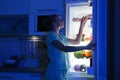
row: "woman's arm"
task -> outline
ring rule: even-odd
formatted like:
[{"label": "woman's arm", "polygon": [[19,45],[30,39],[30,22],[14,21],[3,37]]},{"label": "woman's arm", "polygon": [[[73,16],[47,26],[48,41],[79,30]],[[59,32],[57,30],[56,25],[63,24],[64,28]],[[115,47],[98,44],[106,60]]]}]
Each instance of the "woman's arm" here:
[{"label": "woman's arm", "polygon": [[59,41],[58,40],[54,40],[54,42],[53,40],[51,44],[58,49],[65,52],[72,52],[85,49],[92,49],[92,44],[91,43],[86,46],[66,46]]},{"label": "woman's arm", "polygon": [[68,42],[71,44],[79,44],[80,42],[83,30],[84,27],[86,22],[87,22],[88,18],[85,16],[86,17],[83,16],[81,20],[81,22],[78,34],[77,35],[76,39],[68,39]]}]

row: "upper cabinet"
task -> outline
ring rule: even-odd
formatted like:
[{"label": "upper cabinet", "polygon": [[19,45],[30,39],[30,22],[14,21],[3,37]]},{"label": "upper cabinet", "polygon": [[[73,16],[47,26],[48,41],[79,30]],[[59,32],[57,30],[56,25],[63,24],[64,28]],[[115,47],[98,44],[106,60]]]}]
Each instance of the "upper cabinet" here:
[{"label": "upper cabinet", "polygon": [[30,0],[0,0],[0,15],[9,15],[18,14],[16,15],[21,14],[28,14],[29,10],[28,12],[29,8],[28,10],[29,6],[29,2],[28,1]]},{"label": "upper cabinet", "polygon": [[35,0],[37,1],[33,0],[30,0],[30,13],[38,13],[44,11],[42,12],[47,11],[54,11],[63,12],[64,10],[64,0]]},{"label": "upper cabinet", "polygon": [[[42,35],[46,34],[46,27],[42,26],[40,25],[42,24],[38,24],[38,21],[41,20],[40,16],[48,16],[52,14],[56,14],[63,15],[65,7],[64,8],[65,4],[65,1],[63,0],[0,0],[0,36],[3,35]],[[38,26],[42,29],[42,30],[38,30]]]},{"label": "upper cabinet", "polygon": [[27,14],[31,13],[40,12],[45,10],[46,12],[46,10],[49,11],[49,10],[61,12],[62,11],[63,13],[64,9],[64,0],[1,0],[0,3],[0,15],[9,15],[13,14],[11,15],[18,14]]},{"label": "upper cabinet", "polygon": [[27,15],[3,15],[1,16],[0,17],[0,36],[3,35],[1,36],[6,35],[28,35],[28,31],[29,27],[28,29],[29,23],[29,16]]}]

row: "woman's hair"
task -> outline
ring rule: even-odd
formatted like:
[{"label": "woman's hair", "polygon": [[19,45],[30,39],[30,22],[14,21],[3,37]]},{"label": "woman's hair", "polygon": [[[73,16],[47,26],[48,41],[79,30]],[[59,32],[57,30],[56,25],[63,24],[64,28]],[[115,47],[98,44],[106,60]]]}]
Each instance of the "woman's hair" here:
[{"label": "woman's hair", "polygon": [[51,21],[56,21],[56,18],[60,15],[54,14],[53,13],[50,17]]},{"label": "woman's hair", "polygon": [[60,15],[54,14],[53,14],[46,19],[46,24],[51,28],[49,29],[53,30],[53,26],[52,22],[56,21],[56,18]]}]

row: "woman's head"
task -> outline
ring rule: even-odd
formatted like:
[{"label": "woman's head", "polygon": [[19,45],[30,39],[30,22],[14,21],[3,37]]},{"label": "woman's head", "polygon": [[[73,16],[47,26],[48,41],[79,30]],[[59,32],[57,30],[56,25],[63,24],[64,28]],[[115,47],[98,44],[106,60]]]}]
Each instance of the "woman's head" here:
[{"label": "woman's head", "polygon": [[59,28],[63,28],[64,26],[63,20],[59,18],[61,17],[55,14],[52,15],[49,17],[49,22],[50,26],[52,29]]}]

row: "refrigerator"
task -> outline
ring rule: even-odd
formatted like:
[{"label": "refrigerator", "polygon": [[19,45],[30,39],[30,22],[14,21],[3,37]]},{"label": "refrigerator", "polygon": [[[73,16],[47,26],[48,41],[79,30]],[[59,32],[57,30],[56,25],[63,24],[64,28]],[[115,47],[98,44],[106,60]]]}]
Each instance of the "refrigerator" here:
[{"label": "refrigerator", "polygon": [[[92,9],[93,11],[92,7],[91,2],[87,1],[80,1],[82,2],[78,2],[66,3],[66,18],[65,22],[66,20],[65,26],[66,24],[65,29],[65,33],[66,37],[73,39],[75,39],[79,30],[80,26],[81,19],[83,16],[87,16],[91,15],[91,18],[87,20],[87,21],[83,30],[82,36],[81,39],[80,44],[74,45],[71,46],[85,46],[88,45],[91,41],[92,40],[94,41],[95,38],[92,37],[94,37],[93,33],[95,33],[94,30],[94,28],[92,26]],[[69,56],[70,68],[68,72],[68,80],[95,80],[94,69],[95,71],[94,56],[94,52],[95,51],[91,50],[83,49],[85,50],[81,50],[73,52],[69,52],[68,54]],[[72,44],[68,44],[70,47],[71,45]]]}]

